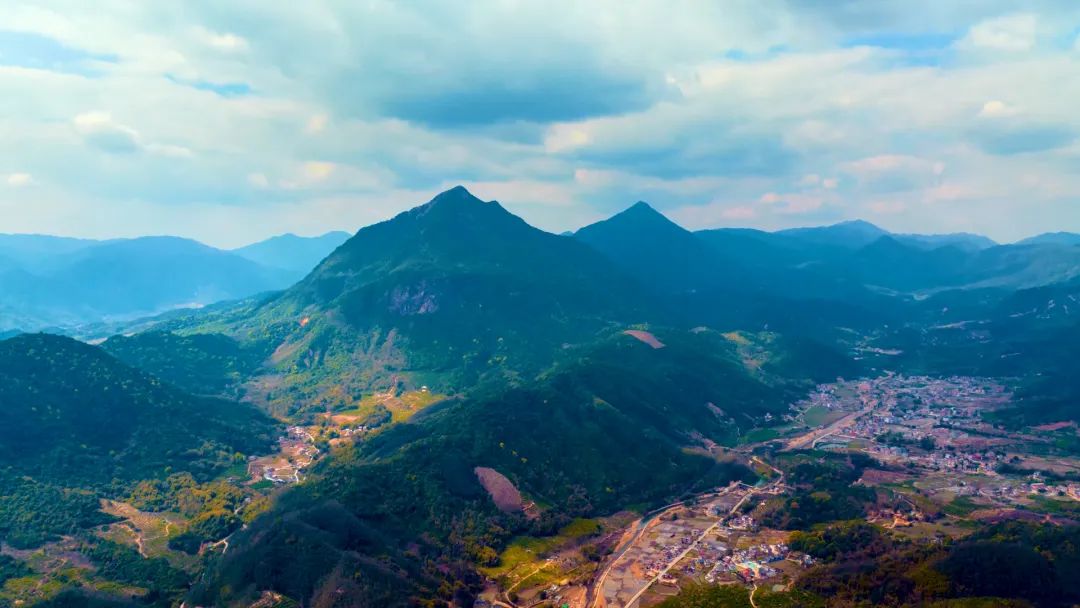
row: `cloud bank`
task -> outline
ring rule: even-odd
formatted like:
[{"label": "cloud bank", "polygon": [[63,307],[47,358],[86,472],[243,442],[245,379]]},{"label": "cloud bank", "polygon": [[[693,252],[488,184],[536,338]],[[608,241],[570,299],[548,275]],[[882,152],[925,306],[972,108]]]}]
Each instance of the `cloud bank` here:
[{"label": "cloud bank", "polygon": [[117,0],[21,2],[15,1],[0,28],[0,232],[44,232],[98,237],[174,233],[229,247],[277,233],[354,229],[422,201],[448,185],[462,183],[550,231],[573,229],[644,198],[691,228],[737,225],[777,228],[863,218],[900,231],[974,231],[1007,241],[1045,230],[1080,229],[1080,6],[1068,1],[958,3],[879,1],[638,2],[445,2],[224,2],[151,3]]}]

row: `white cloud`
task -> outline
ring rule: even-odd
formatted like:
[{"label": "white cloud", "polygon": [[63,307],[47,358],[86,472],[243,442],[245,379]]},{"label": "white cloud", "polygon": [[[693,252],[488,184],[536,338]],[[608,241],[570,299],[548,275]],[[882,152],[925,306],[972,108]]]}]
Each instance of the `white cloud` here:
[{"label": "white cloud", "polygon": [[973,26],[961,42],[961,46],[1010,52],[1027,51],[1032,49],[1036,45],[1039,22],[1037,16],[1033,14],[1013,14],[986,20]]},{"label": "white cloud", "polygon": [[726,207],[720,214],[723,219],[728,220],[748,220],[754,218],[757,214],[755,209],[751,206]]},{"label": "white cloud", "polygon": [[9,174],[6,178],[6,183],[12,187],[21,187],[29,185],[33,182],[32,176],[27,173],[16,172]]},{"label": "white cloud", "polygon": [[197,28],[197,35],[205,44],[216,49],[228,52],[235,52],[246,51],[248,48],[248,43],[246,39],[235,34],[229,33],[218,33],[212,32],[203,28]]},{"label": "white cloud", "polygon": [[[606,215],[639,198],[676,211],[699,227],[743,221],[768,228],[846,219],[875,211],[869,205],[889,202],[896,225],[932,231],[970,221],[969,229],[1034,232],[1077,220],[1060,228],[1080,230],[1080,216],[1063,213],[1057,201],[1075,191],[1080,127],[1080,54],[1069,47],[1080,13],[1078,3],[1041,1],[1028,15],[1009,14],[1011,2],[943,3],[926,0],[876,2],[872,10],[853,10],[848,3],[762,2],[679,6],[647,0],[626,12],[616,0],[581,5],[565,0],[535,6],[510,3],[411,6],[379,0],[354,5],[315,1],[303,6],[246,2],[176,10],[165,4],[60,0],[45,4],[17,1],[5,9],[5,28],[39,35],[94,58],[81,65],[94,73],[68,73],[51,66],[0,65],[0,165],[35,176],[10,213],[26,214],[25,199],[54,197],[72,208],[121,209],[140,200],[139,226],[153,232],[205,229],[171,221],[167,209],[229,207],[269,234],[293,229],[284,223],[363,203],[371,212],[344,214],[340,228],[398,207],[372,203],[382,193],[400,204],[421,202],[443,184],[467,183],[553,229]],[[843,43],[866,34],[964,32],[961,40],[938,51]],[[213,88],[231,84],[255,93],[222,95]],[[267,204],[293,212],[259,215]],[[100,231],[120,230],[124,214]],[[755,203],[767,192],[776,193],[774,203]],[[1000,218],[976,208],[986,200]],[[163,214],[155,228],[151,209]]]},{"label": "white cloud", "polygon": [[311,181],[322,181],[330,177],[337,167],[336,163],[320,161],[308,161],[303,164],[302,169],[303,177]]},{"label": "white cloud", "polygon": [[999,100],[992,100],[986,102],[978,113],[978,117],[983,118],[997,118],[1013,116],[1018,113],[1017,109]]},{"label": "white cloud", "polygon": [[248,183],[254,187],[260,189],[264,189],[270,186],[269,178],[264,173],[250,173],[247,178]]},{"label": "white cloud", "polygon": [[313,115],[309,118],[305,126],[305,132],[309,134],[317,134],[324,131],[329,121],[329,117],[323,113]]}]

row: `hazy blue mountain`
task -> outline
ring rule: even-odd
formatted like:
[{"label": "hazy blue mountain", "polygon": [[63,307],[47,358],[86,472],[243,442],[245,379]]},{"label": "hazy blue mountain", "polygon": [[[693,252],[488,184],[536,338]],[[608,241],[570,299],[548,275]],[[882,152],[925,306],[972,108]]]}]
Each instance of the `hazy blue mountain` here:
[{"label": "hazy blue mountain", "polygon": [[917,234],[900,234],[892,235],[898,240],[929,249],[934,249],[947,246],[955,246],[963,249],[974,250],[986,249],[998,245],[995,241],[982,235],[967,233],[951,233],[947,234],[931,234],[927,235]]},{"label": "hazy blue mountain", "polygon": [[[614,262],[622,271],[642,284],[642,289],[656,293],[666,305],[667,318],[686,323],[733,329],[770,327],[782,331],[796,325],[808,333],[829,332],[839,323],[838,313],[857,324],[863,323],[867,312],[854,309],[875,296],[858,284],[847,286],[839,284],[834,277],[821,275],[801,265],[823,252],[846,253],[847,248],[834,248],[753,230],[723,230],[692,233],[682,228],[646,204],[641,202],[611,218],[583,228],[575,236]],[[811,301],[824,292],[844,300],[843,304],[825,306]]]},{"label": "hazy blue mountain", "polygon": [[264,266],[286,270],[296,273],[298,279],[310,272],[320,262],[339,246],[351,237],[350,233],[342,231],[335,231],[313,237],[302,237],[291,233],[277,236],[243,247],[232,250],[235,254]]},{"label": "hazy blue mountain", "polygon": [[679,226],[644,202],[639,202],[610,218],[585,227],[575,233],[573,237],[598,251],[637,279],[660,289],[683,292],[713,287],[731,279],[730,273],[738,273],[739,267],[728,262],[721,265],[722,255],[711,249],[691,232]]},{"label": "hazy blue mountain", "polygon": [[888,234],[886,230],[863,220],[851,220],[827,226],[788,229],[777,231],[775,234],[799,240],[803,242],[845,247],[854,249],[865,246]]},{"label": "hazy blue mountain", "polygon": [[0,234],[0,270],[16,266],[23,269],[35,271],[47,270],[53,267],[58,259],[84,249],[100,245],[105,241],[33,234]]},{"label": "hazy blue mountain", "polygon": [[885,236],[889,236],[900,242],[928,249],[933,249],[946,246],[956,246],[966,249],[977,250],[996,246],[996,242],[984,236],[970,233],[928,234],[910,234],[892,233],[864,220],[854,220],[826,226],[790,229],[777,231],[775,235],[793,238],[803,242],[857,249],[870,244]]},{"label": "hazy blue mountain", "polygon": [[1070,280],[1080,275],[1080,247],[1050,244],[1042,245],[1019,244],[1000,246],[978,251],[972,262],[970,285],[982,287],[1006,287],[1015,289],[1037,287]]},{"label": "hazy blue mountain", "polygon": [[34,329],[51,325],[70,325],[112,318],[146,315],[180,307],[200,306],[219,301],[287,287],[295,275],[288,271],[265,267],[237,255],[210,247],[191,240],[174,237],[144,237],[82,245],[62,253],[48,254],[48,268],[16,268],[0,273],[0,328]]},{"label": "hazy blue mountain", "polygon": [[1062,245],[1073,246],[1080,245],[1080,234],[1065,232],[1054,232],[1050,233],[1046,233],[1027,238],[1017,242],[1016,245]]}]

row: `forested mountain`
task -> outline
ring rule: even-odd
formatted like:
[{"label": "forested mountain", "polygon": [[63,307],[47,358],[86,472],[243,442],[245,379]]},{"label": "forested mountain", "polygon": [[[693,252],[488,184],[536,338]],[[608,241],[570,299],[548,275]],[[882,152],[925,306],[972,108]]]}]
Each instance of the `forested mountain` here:
[{"label": "forested mountain", "polygon": [[137,479],[172,468],[186,468],[191,463],[209,469],[231,461],[234,452],[251,452],[266,445],[271,427],[268,420],[252,407],[219,400],[192,397],[117,361],[100,349],[67,338],[42,334],[27,334],[0,341],[0,446],[5,464],[74,483],[109,483],[113,481]]},{"label": "forested mountain", "polygon": [[484,203],[459,187],[391,220],[362,229],[300,283],[247,313],[208,327],[238,339],[244,347],[260,350],[271,363],[271,374],[284,372],[283,385],[268,398],[271,411],[343,407],[355,396],[401,377],[410,386],[434,382],[447,391],[461,390],[487,378],[506,379],[543,370],[563,346],[589,340],[600,330],[648,321],[657,309],[654,297],[591,248],[568,237],[552,235],[534,228],[495,203]]},{"label": "forested mountain", "polygon": [[[248,454],[269,450],[276,424],[250,406],[218,399],[193,397],[121,363],[98,348],[67,338],[42,334],[27,334],[0,341],[0,475],[3,479],[4,504],[0,514],[0,537],[9,543],[34,545],[35,540],[78,527],[78,521],[95,521],[98,496],[116,496],[137,481],[185,470],[199,480],[210,479]],[[30,504],[38,504],[40,518],[32,518]]]},{"label": "forested mountain", "polygon": [[[426,595],[449,580],[475,588],[469,564],[490,562],[511,536],[558,529],[576,517],[590,517],[614,511],[628,500],[655,504],[708,484],[724,484],[733,479],[754,477],[747,469],[709,457],[710,442],[730,442],[755,419],[780,414],[801,383],[779,373],[793,371],[780,356],[759,373],[745,366],[737,343],[715,332],[658,331],[665,348],[657,349],[621,332],[602,337],[592,346],[562,356],[549,373],[521,388],[483,390],[437,407],[338,455],[318,472],[318,481],[282,501],[279,517],[259,520],[241,537],[207,583],[192,596],[197,603],[244,602],[255,590],[267,588],[317,604],[328,601],[342,584],[356,603],[375,597],[384,606],[406,605],[409,594]],[[527,499],[546,506],[539,519],[500,512],[475,479],[474,467],[490,467],[509,478]],[[333,577],[336,571],[364,573],[348,582]],[[374,553],[390,557],[381,567],[363,557]],[[296,563],[293,546],[312,558]],[[423,567],[435,563],[443,564],[438,572]]]}]

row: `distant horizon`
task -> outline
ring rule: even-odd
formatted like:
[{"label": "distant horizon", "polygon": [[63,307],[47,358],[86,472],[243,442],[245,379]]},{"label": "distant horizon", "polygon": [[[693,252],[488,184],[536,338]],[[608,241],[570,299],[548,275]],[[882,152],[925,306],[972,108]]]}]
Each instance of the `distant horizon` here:
[{"label": "distant horizon", "polygon": [[5,94],[4,144],[0,145],[0,231],[102,237],[169,233],[232,249],[283,232],[312,234],[384,220],[460,180],[481,198],[499,200],[532,225],[557,234],[608,217],[630,200],[648,199],[687,229],[742,226],[771,231],[861,218],[899,233],[976,233],[1004,243],[1061,228],[1080,232],[1080,85],[1080,3],[1053,0],[1020,6],[1010,2],[944,3],[929,0],[819,3],[784,1],[678,4],[645,0],[630,11],[618,2],[475,3],[403,2],[196,5],[179,12],[168,4],[109,0],[104,5],[13,2],[0,28],[0,84]]},{"label": "distant horizon", "polygon": [[[846,224],[866,223],[893,235],[941,236],[958,235],[967,235],[986,238],[998,245],[1013,245],[1035,237],[1057,234],[1080,234],[1066,230],[1049,230],[1035,233],[1012,240],[1001,240],[983,233],[959,230],[952,232],[930,232],[893,230],[879,223],[860,218],[846,219],[830,223],[799,225],[770,229],[747,225],[723,225],[695,228],[687,227],[648,201],[639,200],[607,216],[571,229],[555,231],[538,226],[514,211],[513,203],[492,199],[483,201],[487,203],[497,202],[509,211],[525,220],[530,226],[554,234],[572,233],[594,223],[608,219],[643,202],[681,227],[692,232],[729,229],[735,230],[746,229],[771,233],[808,228],[824,228]],[[383,218],[353,229],[334,228],[314,233],[306,233],[293,231],[273,234],[237,245],[220,245],[192,236],[165,233],[93,237],[35,232],[0,232],[0,236],[28,236],[51,237],[103,242],[147,238],[179,238],[193,241],[225,251],[236,250],[280,237],[293,236],[309,239],[324,237],[334,233],[345,233],[351,236],[365,228],[391,219],[400,213],[422,205],[439,193],[434,193],[431,198]]]}]

